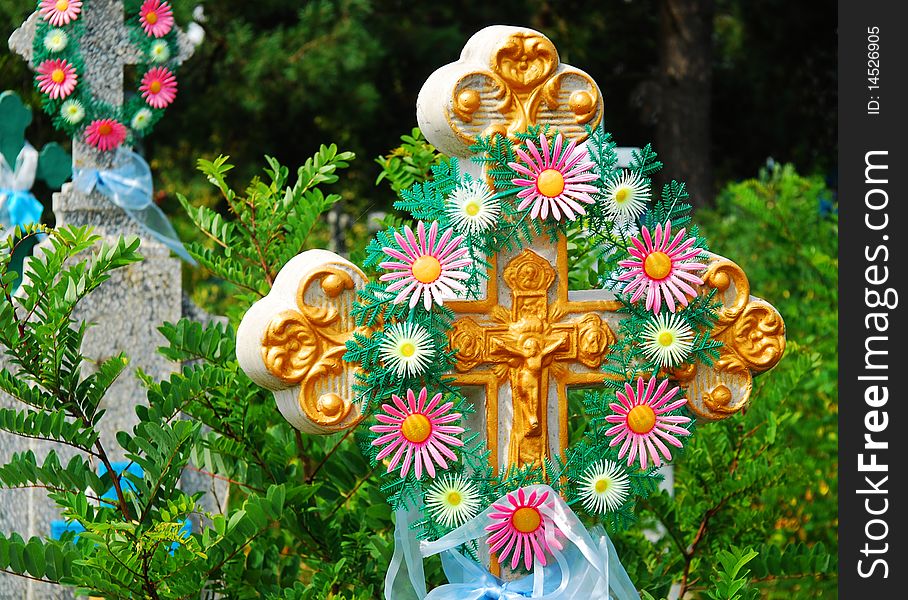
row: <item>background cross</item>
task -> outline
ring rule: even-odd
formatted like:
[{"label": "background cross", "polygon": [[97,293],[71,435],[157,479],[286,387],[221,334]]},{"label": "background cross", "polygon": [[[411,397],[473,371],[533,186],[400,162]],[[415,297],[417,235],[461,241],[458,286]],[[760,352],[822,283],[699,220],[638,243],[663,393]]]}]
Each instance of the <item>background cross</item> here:
[{"label": "background cross", "polygon": [[[80,18],[84,27],[84,32],[80,40],[80,45],[84,66],[80,76],[80,85],[87,85],[97,99],[116,107],[122,106],[124,99],[124,67],[139,63],[141,58],[139,49],[130,43],[129,32],[124,21],[124,8],[122,0],[93,0],[85,6]],[[110,168],[114,152],[102,152],[85,144],[79,138],[73,138],[73,168],[90,168],[105,169]],[[12,50],[25,58],[33,69],[33,43],[39,16],[36,11],[10,36],[9,45]],[[181,63],[190,57],[194,46],[184,33],[177,30],[179,51],[176,62]],[[110,203],[99,198],[98,202]]]}]

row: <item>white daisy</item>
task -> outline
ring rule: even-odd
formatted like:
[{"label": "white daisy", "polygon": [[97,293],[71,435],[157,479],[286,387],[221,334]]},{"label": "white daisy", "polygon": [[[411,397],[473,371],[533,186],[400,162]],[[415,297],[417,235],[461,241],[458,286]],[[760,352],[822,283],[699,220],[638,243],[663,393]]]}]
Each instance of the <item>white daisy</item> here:
[{"label": "white daisy", "polygon": [[600,514],[615,510],[627,501],[629,489],[629,482],[628,475],[619,464],[608,460],[602,460],[590,465],[579,485],[579,495],[586,510],[591,513]]},{"label": "white daisy", "polygon": [[447,527],[454,527],[459,526],[478,513],[479,505],[479,495],[475,485],[468,481],[461,475],[446,474],[432,485],[426,492],[426,503],[434,519]]},{"label": "white daisy", "polygon": [[684,322],[678,314],[667,315],[663,313],[656,316],[644,327],[644,340],[642,345],[644,353],[650,360],[654,360],[662,367],[672,367],[676,366],[685,360],[690,352],[694,335],[691,327]]},{"label": "white daisy", "polygon": [[82,104],[78,100],[72,99],[68,99],[62,105],[60,111],[61,116],[65,121],[71,125],[75,125],[82,121],[85,116],[85,110]]},{"label": "white daisy", "polygon": [[624,171],[621,177],[607,182],[603,191],[605,195],[604,204],[606,215],[614,221],[622,224],[633,223],[646,210],[646,204],[651,198],[650,182],[638,174],[630,171]]},{"label": "white daisy", "polygon": [[479,180],[474,180],[458,186],[446,200],[446,211],[454,228],[461,233],[476,233],[488,230],[495,224],[499,216],[501,209],[499,200],[493,197],[493,192],[485,183]]},{"label": "white daisy", "polygon": [[396,323],[385,330],[385,337],[381,344],[380,351],[381,357],[389,368],[396,369],[398,375],[416,376],[423,373],[435,356],[435,349],[432,344],[431,336],[426,329],[421,326],[411,323]]},{"label": "white daisy", "polygon": [[153,114],[151,110],[147,108],[142,108],[136,112],[131,121],[131,126],[134,130],[141,131],[145,129],[150,124]]},{"label": "white daisy", "polygon": [[152,63],[163,63],[169,60],[171,55],[170,47],[166,41],[162,40],[157,40],[150,45],[149,52],[149,58]]},{"label": "white daisy", "polygon": [[66,48],[68,41],[68,36],[62,29],[52,29],[45,34],[44,43],[44,47],[51,52],[59,52]]}]

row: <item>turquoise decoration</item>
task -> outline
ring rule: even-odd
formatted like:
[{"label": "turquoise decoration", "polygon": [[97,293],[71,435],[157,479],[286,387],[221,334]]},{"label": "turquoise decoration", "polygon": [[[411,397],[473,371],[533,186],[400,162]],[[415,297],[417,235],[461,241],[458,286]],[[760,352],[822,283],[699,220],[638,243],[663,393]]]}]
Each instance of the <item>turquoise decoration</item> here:
[{"label": "turquoise decoration", "polygon": [[0,154],[7,164],[14,165],[25,140],[24,136],[26,128],[32,121],[31,109],[25,106],[17,94],[11,91],[4,91],[0,96]]},{"label": "turquoise decoration", "polygon": [[[32,121],[32,113],[15,92],[5,91],[0,96],[0,224],[3,228],[2,236],[7,236],[18,226],[39,225],[44,207],[31,190],[36,179],[42,180],[50,190],[57,190],[70,178],[72,171],[70,155],[56,142],[49,143],[39,152],[25,140],[25,131]],[[24,259],[39,240],[39,236],[30,236],[19,244],[11,258],[10,270],[21,274]]]},{"label": "turquoise decoration", "polygon": [[141,156],[134,152],[121,147],[116,152],[113,169],[101,170],[92,168],[76,169],[73,182],[76,189],[82,193],[87,194],[96,191],[103,195],[123,211],[149,234],[166,245],[182,258],[191,264],[196,264],[195,260],[189,255],[163,211],[154,203],[151,171],[149,165]]},{"label": "turquoise decoration", "polygon": [[[14,167],[22,150],[26,146],[25,131],[32,121],[32,112],[14,91],[5,91],[0,94],[0,157],[7,166]],[[72,174],[72,158],[57,142],[50,142],[43,147],[38,155],[36,170],[31,183],[36,179],[43,181],[51,190],[59,190]]]},{"label": "turquoise decoration", "polygon": [[44,181],[51,190],[59,190],[65,182],[69,180],[72,175],[72,159],[69,153],[64,150],[57,142],[50,142],[43,147],[39,154],[38,167],[36,177]]},{"label": "turquoise decoration", "polygon": [[[111,462],[112,469],[117,476],[124,493],[137,493],[135,485],[126,477],[126,473],[130,474],[137,478],[143,478],[144,474],[142,468],[134,462],[120,461]],[[65,533],[70,532],[74,533],[74,541],[86,529],[76,520],[58,519],[51,522],[50,538],[59,541]],[[112,486],[101,496],[102,500],[113,504],[117,502],[116,489]],[[181,537],[188,537],[192,532],[192,522],[186,518],[179,532]],[[100,464],[97,469],[98,476],[102,477],[107,471],[106,465]],[[174,550],[179,544],[175,542],[171,545],[170,554],[172,555]]]}]

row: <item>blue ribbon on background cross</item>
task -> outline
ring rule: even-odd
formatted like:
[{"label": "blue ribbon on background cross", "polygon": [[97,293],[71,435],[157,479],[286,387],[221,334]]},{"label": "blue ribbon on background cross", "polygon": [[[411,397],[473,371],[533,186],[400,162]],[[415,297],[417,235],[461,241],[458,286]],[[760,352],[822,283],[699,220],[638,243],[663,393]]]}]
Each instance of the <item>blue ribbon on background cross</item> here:
[{"label": "blue ribbon on background cross", "polygon": [[113,168],[105,170],[90,168],[75,169],[73,179],[74,187],[80,192],[86,194],[96,191],[108,198],[113,204],[120,208],[144,230],[153,237],[163,243],[190,264],[196,264],[195,260],[189,255],[163,211],[154,203],[152,194],[153,188],[150,167],[144,159],[133,151],[121,147],[116,153]]},{"label": "blue ribbon on background cross", "polygon": [[29,225],[39,223],[43,210],[43,206],[36,198],[31,191],[36,175],[39,155],[36,149],[30,144],[26,142],[20,151],[14,165],[9,165],[1,152],[0,155],[0,222],[7,231],[12,231],[17,225]]}]

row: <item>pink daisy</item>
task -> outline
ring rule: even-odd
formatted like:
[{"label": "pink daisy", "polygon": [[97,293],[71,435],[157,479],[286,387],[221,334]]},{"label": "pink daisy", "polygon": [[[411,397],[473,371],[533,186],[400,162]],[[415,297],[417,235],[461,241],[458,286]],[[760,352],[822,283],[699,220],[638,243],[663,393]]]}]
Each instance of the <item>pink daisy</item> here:
[{"label": "pink daisy", "polygon": [[173,26],[174,22],[171,8],[169,3],[158,0],[145,0],[140,9],[140,23],[147,34],[156,38],[160,38],[170,32]]},{"label": "pink daisy", "polygon": [[591,204],[595,201],[588,193],[597,191],[597,187],[584,183],[597,179],[597,175],[591,171],[594,165],[589,160],[585,150],[576,148],[576,141],[571,141],[564,149],[562,134],[557,134],[551,151],[545,135],[540,134],[540,143],[542,154],[538,151],[532,140],[527,140],[525,144],[530,154],[519,148],[515,149],[517,155],[525,165],[515,162],[509,163],[510,167],[528,178],[514,178],[511,183],[523,188],[516,196],[522,200],[517,209],[522,210],[533,204],[530,217],[546,219],[550,211],[555,220],[560,221],[563,214],[568,220],[574,220],[577,216],[585,214],[585,210],[580,203]]},{"label": "pink daisy", "polygon": [[682,242],[685,232],[683,228],[671,239],[671,222],[667,221],[663,230],[661,224],[657,225],[653,237],[646,227],[642,228],[643,243],[636,238],[631,238],[633,245],[628,251],[633,258],[619,262],[619,266],[631,269],[618,277],[619,281],[631,281],[623,288],[625,293],[634,292],[630,302],[635,302],[646,292],[646,309],[658,314],[663,298],[670,312],[676,310],[675,297],[682,306],[688,306],[688,296],[695,296],[697,292],[690,284],[701,285],[704,280],[689,272],[704,269],[706,265],[695,262],[686,262],[696,258],[703,250],[694,246],[695,238],[688,238]]},{"label": "pink daisy", "polygon": [[163,67],[155,67],[148,70],[143,77],[139,90],[142,92],[142,96],[151,107],[155,108],[164,108],[174,101],[177,90],[177,81],[173,74],[167,69]]},{"label": "pink daisy", "polygon": [[610,403],[610,409],[616,413],[606,417],[607,422],[617,424],[605,432],[606,436],[617,436],[608,444],[613,447],[624,440],[618,456],[619,460],[627,454],[629,467],[639,455],[640,468],[646,470],[649,456],[655,466],[660,466],[662,462],[660,454],[668,461],[672,460],[671,453],[662,440],[678,448],[682,447],[682,443],[673,434],[685,436],[690,434],[690,430],[677,426],[689,422],[690,418],[683,416],[675,416],[666,414],[681,407],[687,403],[687,399],[683,397],[672,402],[680,388],[676,387],[666,392],[670,380],[665,379],[656,388],[656,377],[651,377],[644,390],[644,380],[641,376],[637,381],[636,391],[629,383],[625,383],[624,393],[618,391],[616,395],[620,403]]},{"label": "pink daisy", "polygon": [[399,292],[393,303],[400,303],[409,295],[409,307],[414,308],[422,295],[425,309],[430,310],[433,301],[441,305],[445,299],[456,298],[455,291],[466,292],[465,286],[458,281],[470,277],[463,269],[472,264],[471,259],[465,257],[470,249],[460,246],[465,236],[453,236],[453,230],[449,228],[438,239],[438,222],[433,222],[429,230],[427,239],[424,223],[418,222],[416,236],[409,227],[404,227],[403,234],[395,232],[395,238],[401,250],[384,246],[384,253],[400,262],[382,262],[379,267],[392,271],[381,276],[380,281],[395,281],[386,288],[388,292]]},{"label": "pink daisy", "polygon": [[546,566],[546,552],[551,553],[552,546],[560,551],[563,547],[556,537],[557,527],[551,518],[541,508],[552,509],[551,502],[547,503],[548,491],[538,494],[534,490],[528,497],[522,487],[515,494],[507,493],[507,500],[510,505],[492,504],[496,511],[489,514],[493,523],[484,528],[491,533],[487,541],[491,552],[499,552],[498,561],[503,564],[511,554],[511,569],[517,568],[522,553],[524,560],[524,565],[527,570],[531,569],[534,559],[538,559],[541,565]]},{"label": "pink daisy", "polygon": [[422,478],[423,467],[433,479],[436,473],[434,464],[444,469],[448,468],[445,458],[456,462],[456,456],[448,446],[462,446],[464,442],[452,436],[465,432],[462,427],[449,424],[461,419],[461,413],[449,413],[454,404],[450,402],[439,405],[443,396],[439,392],[427,404],[427,390],[423,387],[417,398],[412,389],[407,389],[407,402],[398,396],[392,394],[393,405],[382,404],[383,413],[376,413],[376,419],[382,424],[369,427],[372,432],[383,434],[372,442],[373,446],[386,445],[375,458],[379,461],[394,453],[388,465],[388,472],[393,471],[403,457],[400,476],[404,478],[413,463],[416,478]]},{"label": "pink daisy", "polygon": [[125,141],[127,133],[126,127],[117,121],[112,119],[95,119],[85,128],[85,143],[95,147],[102,151],[107,151],[116,148]]},{"label": "pink daisy", "polygon": [[65,25],[76,19],[81,12],[82,2],[79,0],[41,0],[39,7],[40,15],[53,26],[58,26]]},{"label": "pink daisy", "polygon": [[76,87],[78,76],[74,67],[64,59],[49,59],[42,62],[37,68],[37,81],[40,91],[46,94],[52,99],[61,99],[70,95]]}]

